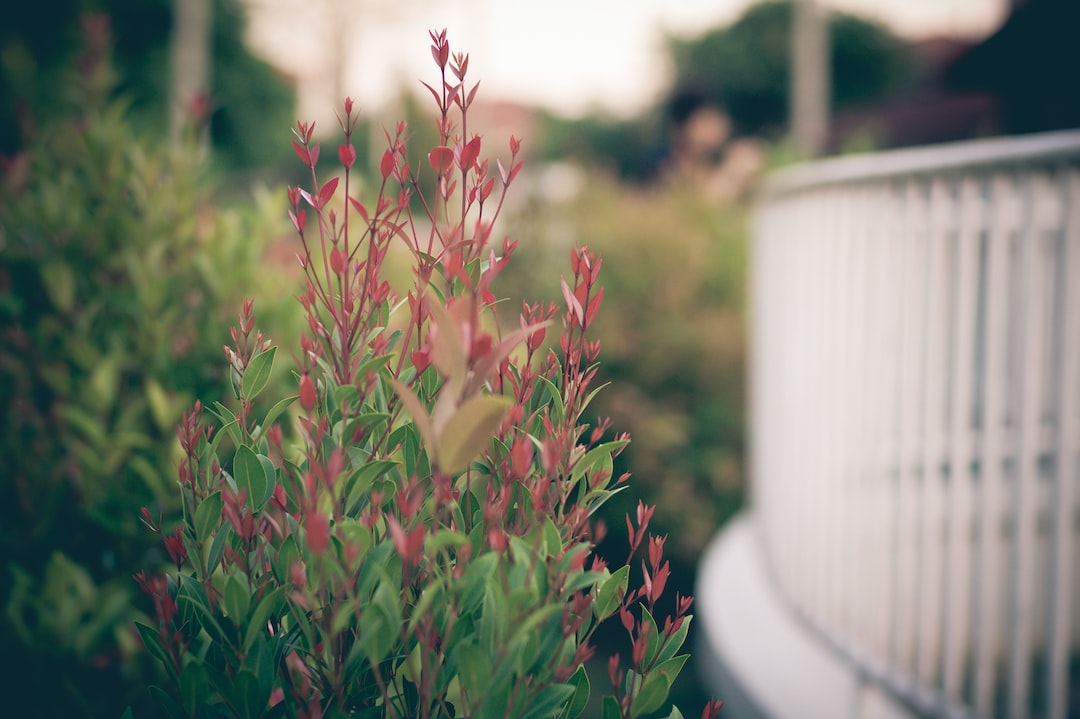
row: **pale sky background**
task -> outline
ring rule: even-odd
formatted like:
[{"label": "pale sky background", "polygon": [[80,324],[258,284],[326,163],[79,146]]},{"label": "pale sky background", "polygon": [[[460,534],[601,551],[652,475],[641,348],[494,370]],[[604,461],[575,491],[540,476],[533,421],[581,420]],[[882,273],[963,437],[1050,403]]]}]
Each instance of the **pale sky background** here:
[{"label": "pale sky background", "polygon": [[[250,39],[257,51],[300,81],[300,117],[331,119],[342,93],[353,96],[367,112],[382,109],[401,85],[419,87],[418,81],[437,82],[426,30],[447,28],[451,49],[470,53],[469,79],[481,82],[481,95],[488,100],[505,99],[542,106],[569,116],[596,109],[625,117],[658,102],[672,73],[663,52],[665,34],[691,36],[735,20],[753,0],[246,0],[251,9]],[[910,39],[943,34],[979,38],[995,30],[1006,16],[1007,0],[819,0],[824,6],[847,10],[887,24],[898,34]],[[335,85],[337,69],[344,62],[340,90]]]}]

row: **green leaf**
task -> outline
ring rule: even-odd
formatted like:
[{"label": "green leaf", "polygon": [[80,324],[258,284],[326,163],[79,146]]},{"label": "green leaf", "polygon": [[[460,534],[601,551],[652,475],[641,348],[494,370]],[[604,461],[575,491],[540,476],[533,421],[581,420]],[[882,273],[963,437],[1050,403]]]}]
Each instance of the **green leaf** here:
[{"label": "green leaf", "polygon": [[250,604],[250,589],[240,575],[234,574],[227,578],[224,589],[224,607],[227,614],[239,628],[247,615]]},{"label": "green leaf", "polygon": [[652,666],[656,660],[656,654],[660,639],[658,627],[653,617],[644,604],[641,603],[642,631],[646,632],[649,638],[645,654],[643,666]]},{"label": "green leaf", "polygon": [[229,436],[236,445],[242,442],[238,421],[234,419],[225,424],[214,433],[209,446],[208,454],[212,457],[216,457],[220,446],[225,436]]},{"label": "green leaf", "polygon": [[454,474],[464,469],[491,441],[512,403],[511,398],[492,395],[477,395],[465,401],[453,414],[442,429],[437,438],[437,461],[443,470]]},{"label": "green leaf", "polygon": [[194,661],[186,664],[181,674],[179,683],[182,703],[189,716],[197,716],[199,708],[203,705],[206,699],[210,694],[209,680],[206,672],[201,663]]},{"label": "green leaf", "polygon": [[140,622],[136,621],[135,625],[144,645],[153,657],[157,659],[171,672],[171,663],[168,652],[161,638],[158,630]]},{"label": "green leaf", "polygon": [[552,422],[557,424],[565,418],[565,408],[561,392],[552,381],[543,376],[537,376],[537,379],[546,387],[549,400],[552,406],[551,418]]},{"label": "green leaf", "polygon": [[452,650],[452,657],[457,669],[463,691],[476,701],[487,693],[491,684],[493,668],[489,654],[474,643],[464,640]]},{"label": "green leaf", "polygon": [[166,715],[172,719],[188,719],[181,707],[177,705],[173,698],[169,696],[166,692],[159,687],[151,685],[148,690],[155,703],[165,710]]},{"label": "green leaf", "polygon": [[568,682],[574,689],[574,694],[566,709],[562,715],[562,719],[577,719],[582,713],[587,705],[590,696],[591,688],[587,672],[584,665],[579,666],[573,675],[569,678]]},{"label": "green leaf", "polygon": [[551,684],[546,687],[538,694],[529,701],[528,710],[522,719],[537,719],[541,717],[553,716],[558,709],[571,699],[575,691],[575,687],[565,684]]},{"label": "green leaf", "polygon": [[548,556],[557,556],[563,547],[563,540],[560,532],[551,517],[545,517],[543,528],[546,547]]},{"label": "green leaf", "polygon": [[628,444],[630,440],[615,440],[597,446],[588,451],[575,465],[571,473],[571,483],[576,484],[585,473],[598,465],[603,469],[610,469],[612,462],[612,454]]},{"label": "green leaf", "polygon": [[244,373],[241,389],[242,397],[250,402],[266,387],[271,375],[277,348],[271,347],[265,351],[258,354],[251,359]]},{"label": "green leaf", "polygon": [[477,638],[481,646],[490,653],[494,654],[501,648],[508,631],[511,608],[507,603],[506,598],[497,583],[492,583],[485,587],[477,629]]},{"label": "green leaf", "polygon": [[417,622],[424,618],[430,608],[438,602],[444,603],[445,593],[444,587],[439,583],[431,583],[422,590],[420,597],[416,604],[411,610],[408,631],[410,635],[413,633]]},{"label": "green leaf", "polygon": [[666,719],[684,719],[684,717],[680,710],[676,706],[672,706],[671,711]]},{"label": "green leaf", "polygon": [[463,578],[459,585],[461,611],[465,613],[472,613],[480,604],[483,598],[485,588],[499,561],[499,555],[489,552],[471,561],[468,565]]},{"label": "green leaf", "polygon": [[600,507],[615,495],[630,488],[628,484],[623,484],[613,489],[602,489],[598,488],[591,491],[589,493],[581,503],[588,507],[590,517],[598,511]]},{"label": "green leaf", "polygon": [[277,470],[272,461],[267,455],[259,453],[257,457],[261,465],[267,481],[263,495],[259,500],[257,505],[260,509],[270,500],[276,488],[278,479],[277,474]]},{"label": "green leaf", "polygon": [[456,549],[461,546],[468,543],[468,537],[463,533],[449,529],[444,528],[436,531],[430,534],[425,538],[424,549],[424,553],[429,556],[435,556],[445,548],[450,547]]},{"label": "green leaf", "polygon": [[284,586],[278,586],[260,599],[251,613],[244,638],[244,648],[245,652],[250,650],[256,638],[264,631],[269,620],[279,612],[281,606],[284,602]]},{"label": "green leaf", "polygon": [[364,624],[357,641],[362,647],[369,662],[373,665],[377,665],[385,659],[393,644],[397,628],[392,619],[380,605],[374,605],[369,606],[364,616]]},{"label": "green leaf", "polygon": [[667,661],[657,665],[652,671],[652,673],[659,673],[667,677],[667,681],[669,688],[677,678],[686,662],[689,658],[690,654],[684,654],[672,658]]},{"label": "green leaf", "polygon": [[396,461],[386,460],[372,460],[365,463],[345,480],[345,491],[346,501],[345,506],[351,514],[360,509],[359,505],[362,499],[368,494],[368,490],[374,481],[398,465]]},{"label": "green leaf", "polygon": [[604,696],[602,703],[602,719],[622,719],[618,703],[613,696]]},{"label": "green leaf", "polygon": [[200,626],[207,630],[215,640],[223,640],[227,636],[219,623],[202,586],[189,575],[180,575],[180,588],[177,594],[177,603],[181,613],[185,614],[185,606],[194,612],[199,621]]},{"label": "green leaf", "polygon": [[201,544],[209,541],[212,533],[221,524],[223,499],[220,492],[215,492],[204,499],[199,505],[195,512],[194,523],[196,538]]},{"label": "green leaf", "polygon": [[290,573],[293,566],[300,557],[300,553],[296,541],[295,534],[289,534],[282,542],[272,560],[272,565],[275,576],[280,584],[287,584],[290,580]]},{"label": "green leaf", "polygon": [[298,397],[298,395],[293,395],[284,398],[275,403],[267,413],[261,424],[264,430],[272,425],[283,412],[285,412]]},{"label": "green leaf", "polygon": [[334,408],[337,409],[350,403],[358,397],[359,391],[354,384],[345,385],[337,387],[333,394],[334,398]]},{"label": "green leaf", "polygon": [[658,664],[662,664],[670,660],[682,647],[685,641],[692,618],[692,615],[687,615],[684,618],[681,626],[667,641],[659,652],[656,660]]},{"label": "green leaf", "polygon": [[241,445],[237,450],[233,459],[233,474],[239,488],[246,489],[247,502],[252,511],[258,511],[268,498],[269,481],[261,461],[254,451],[246,445]]},{"label": "green leaf", "polygon": [[208,571],[212,574],[216,569],[224,552],[225,546],[233,532],[230,526],[225,525],[221,527],[218,531],[211,546],[206,558]]},{"label": "green leaf", "polygon": [[635,717],[652,712],[660,708],[666,700],[670,686],[668,676],[653,671],[646,675],[644,681],[631,704],[631,717]]},{"label": "green leaf", "polygon": [[597,590],[597,597],[593,606],[597,619],[602,621],[613,614],[618,609],[620,602],[620,595],[625,595],[628,584],[630,570],[629,565],[624,565],[604,581]]},{"label": "green leaf", "polygon": [[55,306],[63,313],[68,313],[73,309],[75,301],[75,273],[69,264],[59,261],[40,264],[40,275],[47,294]]},{"label": "green leaf", "polygon": [[270,692],[264,688],[253,673],[247,670],[242,670],[236,677],[233,689],[233,695],[238,699],[240,715],[246,719],[253,719],[262,716],[269,700]]},{"label": "green leaf", "polygon": [[583,410],[589,405],[596,396],[596,395],[610,384],[610,382],[605,382],[592,390],[587,396],[585,400],[582,404],[580,409]]}]

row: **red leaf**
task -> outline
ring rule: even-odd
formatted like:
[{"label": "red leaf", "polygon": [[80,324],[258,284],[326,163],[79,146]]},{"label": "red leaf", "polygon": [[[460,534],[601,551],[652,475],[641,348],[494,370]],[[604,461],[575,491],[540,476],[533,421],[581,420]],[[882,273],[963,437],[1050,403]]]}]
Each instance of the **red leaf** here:
[{"label": "red leaf", "polygon": [[370,220],[368,213],[365,206],[356,198],[350,197],[349,201],[356,210],[358,211],[365,223],[369,222]]},{"label": "red leaf", "polygon": [[312,552],[316,557],[320,557],[326,551],[329,541],[329,525],[326,516],[321,512],[315,510],[305,513],[305,524],[307,531],[307,543]]},{"label": "red leaf", "polygon": [[296,213],[290,210],[288,214],[293,223],[294,227],[299,234],[303,232],[306,220],[306,213],[304,210],[300,210]]},{"label": "red leaf", "polygon": [[443,176],[447,174],[452,170],[454,161],[454,154],[451,148],[444,146],[437,146],[428,155],[428,159],[431,166],[439,176]]},{"label": "red leaf", "polygon": [[493,551],[501,553],[507,549],[509,538],[505,530],[498,528],[492,528],[488,534],[488,545]]},{"label": "red leaf", "polygon": [[320,150],[320,144],[316,144],[311,146],[309,152],[310,160],[310,164],[313,168],[318,162]]},{"label": "red leaf", "polygon": [[344,253],[338,247],[334,247],[331,252],[330,259],[330,265],[333,272],[340,275],[344,269],[345,263]]},{"label": "red leaf", "polygon": [[524,163],[523,161],[520,161],[514,165],[509,174],[509,178],[506,182],[508,184],[512,182],[521,169]]},{"label": "red leaf", "polygon": [[468,95],[467,99],[465,103],[465,107],[468,108],[472,103],[475,97],[480,83],[478,81],[470,91]]},{"label": "red leaf", "polygon": [[297,141],[293,140],[292,145],[302,161],[306,166],[310,167],[312,164],[308,150],[298,143]]},{"label": "red leaf", "polygon": [[437,103],[441,102],[440,101],[440,97],[436,90],[425,82],[421,81],[421,84],[428,89]]},{"label": "red leaf", "polygon": [[391,149],[388,148],[384,153],[380,165],[380,171],[383,180],[386,180],[392,173],[396,165],[396,159],[394,154]]},{"label": "red leaf", "polygon": [[591,325],[595,318],[602,303],[604,294],[604,288],[600,287],[596,295],[590,301],[586,310],[586,325]]},{"label": "red leaf", "polygon": [[461,148],[458,165],[463,171],[473,167],[479,155],[481,147],[481,138],[477,135]]},{"label": "red leaf", "polygon": [[460,84],[449,87],[449,92],[447,98],[448,105],[453,104],[459,100],[461,85]]},{"label": "red leaf", "polygon": [[315,407],[316,401],[316,396],[315,389],[308,373],[306,371],[301,377],[299,387],[299,392],[301,405],[305,411],[310,412]]},{"label": "red leaf", "polygon": [[339,148],[338,154],[340,160],[344,167],[349,168],[355,163],[356,157],[356,149],[350,144],[342,144]]},{"label": "red leaf", "polygon": [[335,177],[329,180],[324,184],[319,193],[319,206],[321,207],[326,205],[332,197],[339,183],[339,179]]},{"label": "red leaf", "polygon": [[579,300],[570,289],[565,280],[566,279],[560,278],[561,287],[564,299],[567,305],[567,308],[571,318],[575,319],[580,327],[584,320],[584,311]]},{"label": "red leaf", "polygon": [[493,190],[494,182],[494,177],[491,177],[483,186],[480,193],[481,202],[485,201],[489,196]]}]

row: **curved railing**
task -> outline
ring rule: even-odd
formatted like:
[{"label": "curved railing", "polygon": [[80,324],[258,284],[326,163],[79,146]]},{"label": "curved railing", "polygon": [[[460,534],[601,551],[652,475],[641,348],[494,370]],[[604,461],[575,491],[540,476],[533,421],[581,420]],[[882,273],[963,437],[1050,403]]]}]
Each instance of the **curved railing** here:
[{"label": "curved railing", "polygon": [[924,715],[1062,719],[1080,714],[1080,313],[1080,131],[981,141],[823,161],[780,173],[768,183],[760,198],[754,245],[752,395],[753,511],[773,582],[790,606],[860,672]]}]

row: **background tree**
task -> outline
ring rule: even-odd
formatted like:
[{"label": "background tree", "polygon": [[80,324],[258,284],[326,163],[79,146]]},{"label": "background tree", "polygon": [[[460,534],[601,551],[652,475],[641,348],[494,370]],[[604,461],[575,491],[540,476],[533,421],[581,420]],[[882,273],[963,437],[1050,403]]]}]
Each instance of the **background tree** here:
[{"label": "background tree", "polygon": [[[792,0],[770,0],[751,7],[730,26],[711,30],[695,38],[669,38],[669,50],[675,69],[676,88],[692,89],[729,110],[738,133],[775,136],[784,130],[788,113],[790,38],[793,9]],[[833,11],[828,18],[831,50],[832,102],[834,110],[871,102],[903,90],[912,80],[910,52],[898,38],[882,25],[851,14]]]},{"label": "background tree", "polygon": [[[169,45],[173,20],[173,0],[49,0],[45,2],[16,3],[5,10],[5,20],[0,26],[0,154],[10,156],[27,144],[34,128],[63,110],[65,98],[62,77],[73,62],[78,62],[81,26],[88,14],[105,15],[109,20],[116,77],[114,92],[130,102],[133,121],[150,136],[166,137],[168,130]],[[277,154],[280,135],[291,127],[295,108],[295,93],[288,81],[262,60],[253,55],[244,43],[245,16],[239,0],[212,0],[210,136],[218,165],[226,169],[244,169],[288,159],[287,148]]]}]

